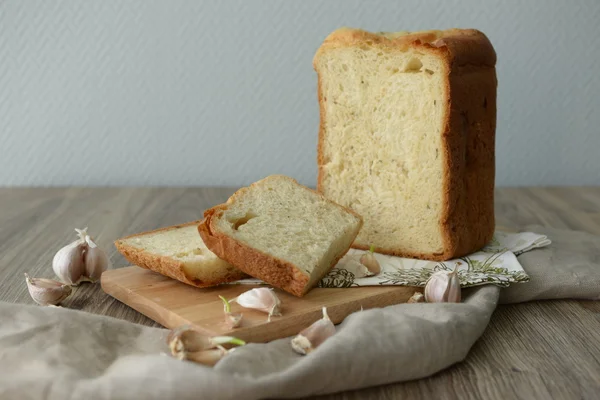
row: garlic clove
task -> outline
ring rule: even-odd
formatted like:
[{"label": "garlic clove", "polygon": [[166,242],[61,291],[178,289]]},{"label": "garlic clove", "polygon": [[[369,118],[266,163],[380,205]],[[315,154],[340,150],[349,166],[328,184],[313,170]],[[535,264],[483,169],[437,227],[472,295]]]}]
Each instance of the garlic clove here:
[{"label": "garlic clove", "polygon": [[371,246],[369,252],[363,254],[360,258],[360,263],[366,267],[373,275],[378,275],[381,271],[381,267],[374,254],[374,246]]},{"label": "garlic clove", "polygon": [[245,345],[244,340],[229,336],[219,336],[209,337],[188,326],[182,326],[170,332],[167,338],[167,342],[172,355],[176,358],[183,360],[186,359],[189,353],[194,353],[214,348],[223,344]]},{"label": "garlic clove", "polygon": [[461,300],[461,290],[460,279],[458,275],[458,264],[452,272],[444,271],[439,271],[432,274],[426,283],[424,293],[426,301],[434,303],[437,302],[452,302],[459,303]]},{"label": "garlic clove", "polygon": [[191,361],[197,363],[208,366],[213,366],[218,363],[221,359],[229,353],[229,351],[221,347],[217,348],[209,349],[196,352],[192,352],[187,354],[185,360]]},{"label": "garlic clove", "polygon": [[243,316],[241,313],[232,313],[230,304],[228,300],[222,296],[218,296],[224,304],[224,308],[225,324],[230,329],[238,328],[241,324]]},{"label": "garlic clove", "polygon": [[355,278],[360,278],[367,277],[375,275],[370,272],[368,268],[361,263],[357,258],[349,258],[344,261],[343,265],[343,269],[353,274]]},{"label": "garlic clove", "polygon": [[254,309],[268,313],[268,317],[267,321],[270,322],[272,316],[281,316],[281,302],[274,292],[273,288],[255,288],[243,293],[230,302],[236,302],[242,307]]},{"label": "garlic clove", "polygon": [[28,274],[25,272],[26,283],[30,294],[33,300],[38,304],[44,306],[55,306],[67,298],[71,294],[72,290],[70,286],[54,280],[41,278],[30,278]]},{"label": "garlic clove", "polygon": [[59,250],[55,255],[52,262],[52,267],[55,274],[63,283],[70,285],[76,285],[80,283],[85,273],[84,262],[84,252],[87,246],[85,239],[87,228],[82,230],[76,229],[79,235],[79,239],[70,243]]},{"label": "garlic clove", "polygon": [[447,302],[461,303],[461,288],[460,279],[458,275],[458,264],[453,271],[453,272],[448,275],[449,277],[448,288],[445,294],[445,298]]},{"label": "garlic clove", "polygon": [[188,326],[182,326],[170,332],[167,338],[167,342],[171,351],[171,354],[177,358],[181,359],[185,358],[186,353],[191,352],[195,352],[207,349],[213,347],[208,336],[204,335]]},{"label": "garlic clove", "polygon": [[110,265],[109,259],[104,250],[97,246],[95,242],[90,237],[86,235],[85,240],[87,244],[87,248],[84,253],[84,278],[92,282],[97,282],[100,278],[102,273],[108,269]]},{"label": "garlic clove", "polygon": [[323,318],[317,321],[307,328],[302,331],[291,341],[291,345],[294,351],[300,354],[305,355],[309,353],[315,349],[327,339],[336,333],[335,327],[327,313],[326,306],[322,308]]},{"label": "garlic clove", "polygon": [[425,302],[424,295],[420,292],[416,292],[408,299],[407,303],[420,303]]}]

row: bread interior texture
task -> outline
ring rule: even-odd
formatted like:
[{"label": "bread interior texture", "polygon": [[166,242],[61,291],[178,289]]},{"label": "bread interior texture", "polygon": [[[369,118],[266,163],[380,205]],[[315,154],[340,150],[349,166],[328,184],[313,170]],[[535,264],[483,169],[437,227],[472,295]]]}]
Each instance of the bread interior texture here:
[{"label": "bread interior texture", "polygon": [[308,286],[312,286],[330,267],[334,259],[347,251],[360,226],[360,219],[343,208],[324,199],[316,193],[299,185],[290,178],[274,176],[265,179],[250,187],[233,201],[223,213],[222,217],[215,222],[220,231],[261,252],[292,264],[301,272],[309,277]]},{"label": "bread interior texture", "polygon": [[364,224],[355,242],[359,247],[367,247],[374,243],[380,248],[404,248],[407,252],[422,253],[443,252],[443,241],[440,223],[443,213],[443,184],[446,155],[442,146],[442,132],[447,101],[447,74],[443,59],[432,54],[425,54],[411,48],[403,49],[385,46],[344,46],[327,49],[314,62],[319,74],[324,128],[322,133],[321,190],[325,196],[354,210],[364,218]]},{"label": "bread interior texture", "polygon": [[235,271],[235,268],[225,261],[219,258],[207,248],[202,239],[198,233],[197,225],[190,225],[168,230],[164,230],[138,236],[123,239],[121,243],[137,248],[142,249],[149,253],[167,257],[182,263],[182,268],[185,274],[191,278],[209,282],[219,280],[224,276]]}]

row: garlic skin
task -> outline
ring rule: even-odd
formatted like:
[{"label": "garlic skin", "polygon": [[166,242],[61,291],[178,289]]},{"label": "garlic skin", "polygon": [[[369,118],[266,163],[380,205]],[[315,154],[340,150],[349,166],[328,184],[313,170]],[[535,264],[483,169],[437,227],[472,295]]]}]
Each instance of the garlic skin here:
[{"label": "garlic skin", "polygon": [[416,292],[408,299],[407,303],[420,303],[425,302],[425,300],[424,295],[420,292]]},{"label": "garlic skin", "polygon": [[371,246],[369,252],[363,254],[360,258],[360,263],[368,269],[372,275],[378,275],[381,271],[381,267],[379,263],[374,255],[374,246]]},{"label": "garlic skin", "polygon": [[243,318],[243,317],[242,313],[226,313],[225,316],[225,324],[229,329],[233,329],[237,328],[241,325]]},{"label": "garlic skin", "polygon": [[54,272],[59,279],[66,284],[71,285],[77,285],[80,283],[85,272],[84,265],[84,252],[87,245],[84,238],[80,237],[81,238],[61,248],[55,255],[52,262],[52,267]]},{"label": "garlic skin", "polygon": [[87,246],[84,253],[84,279],[93,283],[98,281],[100,278],[102,273],[108,269],[110,265],[110,261],[104,250],[103,250],[97,246],[90,236],[86,235],[85,239]]},{"label": "garlic skin", "polygon": [[238,328],[241,324],[243,316],[241,313],[232,313],[230,304],[228,300],[224,297],[219,295],[219,299],[220,298],[224,304],[224,308],[225,324],[230,329]]},{"label": "garlic skin", "polygon": [[261,288],[255,288],[243,293],[230,302],[236,302],[242,307],[254,309],[268,313],[268,317],[267,321],[270,322],[272,316],[281,316],[281,302],[274,292],[273,288]]},{"label": "garlic skin", "polygon": [[67,298],[72,292],[72,290],[70,286],[54,280],[41,278],[32,278],[25,272],[25,277],[28,290],[33,300],[38,304],[44,306],[55,306]]},{"label": "garlic skin", "polygon": [[323,318],[315,322],[307,328],[300,332],[297,336],[292,339],[291,344],[293,350],[300,354],[305,355],[311,352],[324,342],[327,339],[336,333],[335,327],[327,313],[326,306],[322,308]]},{"label": "garlic skin", "polygon": [[452,272],[446,271],[439,271],[432,274],[426,283],[424,293],[426,302],[436,303],[443,302],[461,303],[461,289],[460,280],[458,274],[458,264],[455,268]]}]

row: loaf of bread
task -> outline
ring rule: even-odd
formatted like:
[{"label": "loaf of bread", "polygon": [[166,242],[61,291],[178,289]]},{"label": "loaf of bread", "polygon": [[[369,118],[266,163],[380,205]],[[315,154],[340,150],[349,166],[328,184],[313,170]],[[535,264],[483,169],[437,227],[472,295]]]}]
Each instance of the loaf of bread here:
[{"label": "loaf of bread", "polygon": [[274,174],[238,191],[226,202],[206,211],[204,220],[198,229],[208,248],[221,258],[250,275],[297,296],[302,296],[315,286],[350,248],[362,225],[362,218],[352,211],[326,199],[318,193],[299,184],[291,178]]},{"label": "loaf of bread", "polygon": [[318,190],[328,198],[354,210],[364,218],[364,225],[353,246],[362,250],[374,245],[377,252],[406,257],[441,260],[462,256],[477,250],[491,240],[494,228],[494,205],[496,97],[495,51],[485,35],[475,30],[459,30],[387,33],[375,34],[353,29],[340,29],[328,36],[315,55],[314,67],[318,75],[318,94],[321,116],[318,149]]},{"label": "loaf of bread", "polygon": [[115,244],[119,252],[131,263],[197,287],[207,287],[238,280],[247,277],[244,273],[218,257],[207,248],[198,233],[199,220],[188,223],[137,234],[117,240]]}]

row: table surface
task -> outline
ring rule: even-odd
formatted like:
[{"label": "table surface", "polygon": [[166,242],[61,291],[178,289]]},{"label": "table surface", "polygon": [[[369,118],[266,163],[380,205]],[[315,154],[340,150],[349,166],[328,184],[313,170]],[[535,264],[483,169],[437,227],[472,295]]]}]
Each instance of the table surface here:
[{"label": "table surface", "polygon": [[[466,399],[597,398],[600,394],[600,302],[563,300],[525,303],[498,307],[484,335],[478,340],[465,360],[429,378],[319,397],[323,399],[338,399],[455,398]],[[75,239],[74,228],[88,227],[100,246],[107,249],[116,268],[127,264],[111,243],[114,239],[130,234],[200,218],[204,209],[225,201],[234,188],[55,188],[13,189],[0,189],[0,301],[32,304],[23,277],[24,271],[35,277],[53,277],[51,263],[53,255],[59,248]],[[501,188],[496,191],[497,226],[517,230],[530,224],[586,231],[600,236],[600,187],[579,187],[575,188]],[[66,307],[114,317],[149,326],[159,326],[151,320],[105,294],[99,284],[79,287],[65,303]]]}]

